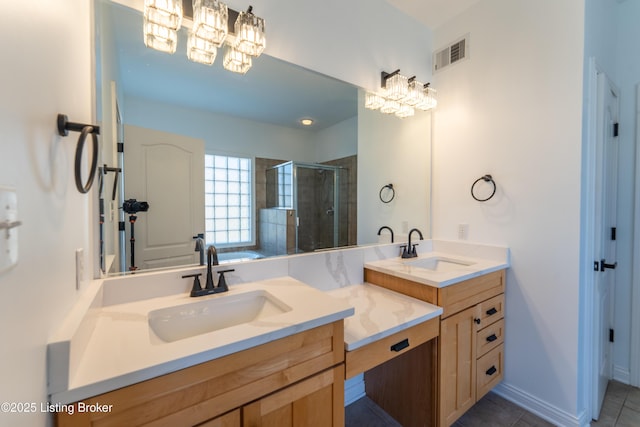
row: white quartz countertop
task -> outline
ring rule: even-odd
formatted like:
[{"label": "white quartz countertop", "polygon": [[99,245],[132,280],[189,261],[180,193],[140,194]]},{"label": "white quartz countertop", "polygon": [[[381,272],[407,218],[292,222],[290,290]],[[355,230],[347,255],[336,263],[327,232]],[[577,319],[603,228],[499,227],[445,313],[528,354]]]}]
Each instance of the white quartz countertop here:
[{"label": "white quartz countertop", "polygon": [[336,289],[326,292],[330,295],[355,308],[355,315],[345,319],[345,331],[344,336],[346,350],[351,351],[368,344],[438,316],[443,312],[442,308],[426,302],[407,296],[392,291],[372,284],[364,283]]},{"label": "white quartz countertop", "polygon": [[[49,345],[49,383],[52,403],[70,403],[243,350],[344,318],[353,314],[354,310],[348,301],[337,299],[290,277],[282,277],[273,279],[230,286],[229,292],[191,299],[187,293],[182,293],[110,305],[95,303],[102,298],[102,290],[95,290],[92,302],[85,305],[86,314],[70,313],[71,320],[66,322]],[[262,319],[166,343],[157,336],[149,326],[149,312],[163,308],[235,295],[264,289],[291,309]]]},{"label": "white quartz countertop", "polygon": [[365,263],[365,268],[431,286],[441,288],[455,283],[509,267],[508,251],[503,260],[498,257],[486,258],[472,255],[447,252],[433,251],[422,254],[415,258],[404,259],[397,257]]}]

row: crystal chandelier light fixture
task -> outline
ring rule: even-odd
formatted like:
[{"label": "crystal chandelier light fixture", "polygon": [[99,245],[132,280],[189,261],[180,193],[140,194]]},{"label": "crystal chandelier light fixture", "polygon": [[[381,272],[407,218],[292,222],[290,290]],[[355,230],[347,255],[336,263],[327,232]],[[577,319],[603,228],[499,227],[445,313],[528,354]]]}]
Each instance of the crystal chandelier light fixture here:
[{"label": "crystal chandelier light fixture", "polygon": [[177,43],[177,31],[180,27],[182,22],[182,4],[180,0],[145,0],[144,9],[144,20],[143,24],[144,42],[146,46],[163,52],[172,54],[176,51]]},{"label": "crystal chandelier light fixture", "polygon": [[226,70],[241,74],[245,74],[249,70],[252,65],[252,60],[250,56],[238,50],[232,46],[226,44],[225,51],[223,62],[223,66]]},{"label": "crystal chandelier light fixture", "polygon": [[187,56],[189,60],[207,65],[213,64],[217,54],[217,46],[209,40],[198,37],[195,32],[191,31],[189,34],[187,45]]},{"label": "crystal chandelier light fixture", "polygon": [[430,87],[430,83],[424,84],[416,80],[415,76],[408,78],[400,74],[400,70],[397,70],[392,73],[381,72],[381,90],[378,92],[365,92],[365,108],[379,111],[386,114],[394,114],[398,117],[403,118],[415,115],[415,109],[426,111],[437,107],[436,91]]},{"label": "crystal chandelier light fixture", "polygon": [[228,29],[228,9],[227,5],[217,0],[193,0],[193,25],[192,32],[197,37],[209,41],[217,47],[221,47],[227,37]]},{"label": "crystal chandelier light fixture", "polygon": [[241,52],[252,57],[258,57],[264,50],[266,45],[265,32],[265,24],[263,19],[256,16],[252,13],[252,6],[250,6],[246,12],[240,12],[234,26],[236,38],[236,43],[235,48]]},{"label": "crystal chandelier light fixture", "polygon": [[[192,61],[212,66],[217,55],[217,49],[224,45],[225,49],[223,67],[229,71],[244,74],[252,67],[252,57],[257,57],[264,51],[266,44],[264,19],[254,15],[250,5],[246,12],[233,12],[232,16],[238,15],[233,27],[235,33],[232,38],[228,33],[230,25],[228,6],[219,0],[192,0],[193,10],[193,24],[189,31],[187,43],[187,57]],[[183,17],[182,0],[145,0],[143,29],[145,46],[170,54],[175,53],[178,40],[178,31],[181,26]]]}]

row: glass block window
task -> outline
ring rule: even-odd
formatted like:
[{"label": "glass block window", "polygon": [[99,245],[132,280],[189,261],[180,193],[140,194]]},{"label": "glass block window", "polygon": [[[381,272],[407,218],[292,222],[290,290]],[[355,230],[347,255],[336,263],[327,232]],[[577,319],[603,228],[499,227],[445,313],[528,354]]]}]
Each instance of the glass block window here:
[{"label": "glass block window", "polygon": [[251,178],[252,160],[248,158],[205,154],[205,239],[207,244],[234,246],[240,246],[252,243],[252,197],[251,193],[252,185]]},{"label": "glass block window", "polygon": [[292,165],[293,164],[289,163],[282,166],[278,167],[277,171],[278,177],[277,176],[278,194],[278,207],[287,208],[292,208],[293,204],[292,199]]}]

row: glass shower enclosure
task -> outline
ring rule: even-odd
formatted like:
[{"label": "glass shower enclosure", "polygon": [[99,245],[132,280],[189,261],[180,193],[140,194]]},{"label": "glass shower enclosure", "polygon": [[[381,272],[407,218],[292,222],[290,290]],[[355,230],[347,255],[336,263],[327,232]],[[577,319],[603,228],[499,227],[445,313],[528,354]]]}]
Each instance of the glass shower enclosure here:
[{"label": "glass shower enclosure", "polygon": [[287,248],[287,253],[308,252],[347,245],[349,221],[348,212],[348,170],[341,167],[312,163],[289,161],[266,170],[267,193],[267,209],[287,209],[296,218],[292,228],[296,238],[291,237],[290,241],[295,243],[295,248]]}]

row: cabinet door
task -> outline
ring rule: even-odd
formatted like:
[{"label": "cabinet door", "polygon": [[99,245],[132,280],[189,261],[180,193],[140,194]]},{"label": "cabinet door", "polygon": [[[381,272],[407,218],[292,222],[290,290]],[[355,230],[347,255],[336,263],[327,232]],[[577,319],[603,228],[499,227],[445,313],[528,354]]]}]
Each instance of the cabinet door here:
[{"label": "cabinet door", "polygon": [[253,403],[243,407],[243,427],[315,427],[344,426],[344,364],[337,366],[263,398]]},{"label": "cabinet door", "polygon": [[241,413],[239,408],[235,410],[198,425],[197,427],[241,427]]},{"label": "cabinet door", "polygon": [[440,364],[440,416],[440,425],[444,427],[449,426],[473,405],[476,400],[476,327],[474,321],[476,310],[474,306],[441,321],[441,331],[440,338],[441,342],[439,358]]}]

